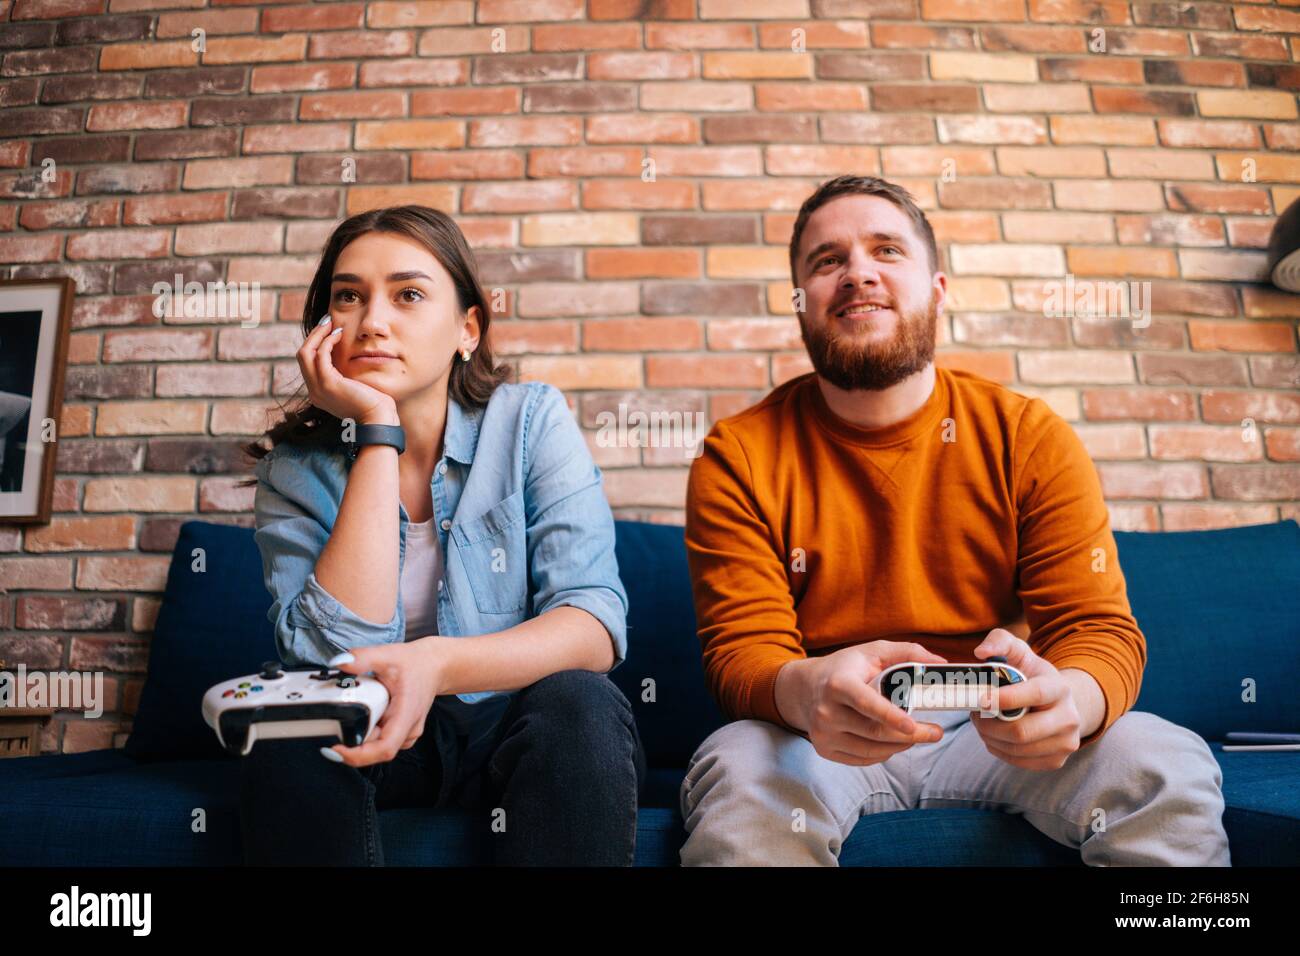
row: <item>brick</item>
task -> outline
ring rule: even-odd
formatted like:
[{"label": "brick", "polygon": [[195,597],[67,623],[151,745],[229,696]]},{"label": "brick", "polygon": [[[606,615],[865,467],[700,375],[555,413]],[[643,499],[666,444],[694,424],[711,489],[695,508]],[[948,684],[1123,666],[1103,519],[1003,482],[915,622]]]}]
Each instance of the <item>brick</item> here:
[{"label": "brick", "polygon": [[725,49],[752,48],[756,41],[756,32],[752,23],[665,23],[645,22],[644,27],[646,49],[690,50],[697,49]]},{"label": "brick", "polygon": [[1153,115],[1191,116],[1196,114],[1196,103],[1193,94],[1185,92],[1098,86],[1092,92],[1097,113],[1133,113]]},{"label": "brick", "polygon": [[701,274],[701,255],[698,249],[653,248],[649,249],[592,249],[587,251],[585,259],[585,275],[591,279],[654,278],[685,279],[699,278]]},{"label": "brick", "polygon": [[151,41],[116,44],[104,47],[100,55],[99,69],[107,71],[118,70],[152,69],[172,67],[193,66],[198,64],[198,55],[191,47],[191,41],[187,40],[171,42],[157,42]]},{"label": "brick", "polygon": [[1003,230],[1006,239],[1015,242],[1057,243],[1074,241],[1083,242],[1110,243],[1115,238],[1111,217],[1103,214],[1057,212],[1009,211],[1001,215]]},{"label": "brick", "polygon": [[317,91],[349,87],[353,84],[357,73],[357,65],[350,63],[316,63],[311,64],[284,66],[258,66],[253,68],[250,81],[251,93],[269,93],[302,90]]},{"label": "brick", "polygon": [[702,130],[704,141],[711,144],[760,142],[785,144],[798,143],[815,143],[817,138],[815,118],[808,116],[790,114],[769,116],[762,118],[754,116],[710,116],[702,119]]},{"label": "brick", "polygon": [[1248,160],[1252,161],[1255,180],[1261,182],[1274,182],[1293,183],[1300,182],[1300,156],[1294,156],[1230,152],[1215,154],[1214,158],[1220,179],[1237,179],[1241,176]]},{"label": "brick", "polygon": [[1169,207],[1174,210],[1213,213],[1236,213],[1267,214],[1271,209],[1268,194],[1264,189],[1250,185],[1225,184],[1218,185],[1184,184],[1180,183],[1168,186]]},{"label": "brick", "polygon": [[1101,149],[1089,147],[1000,147],[996,151],[999,172],[1007,176],[1023,176],[1046,177],[1063,176],[1094,177],[1106,175],[1106,157]]},{"label": "brick", "polygon": [[169,254],[170,232],[166,230],[113,230],[69,235],[66,254],[70,260],[91,259],[161,258]]},{"label": "brick", "polygon": [[1210,479],[1214,494],[1217,498],[1251,501],[1274,500],[1292,502],[1300,497],[1300,465],[1218,465],[1210,467]]},{"label": "brick", "polygon": [[703,210],[714,211],[798,209],[812,190],[807,184],[795,181],[783,180],[732,180],[723,182],[704,181],[700,185]]},{"label": "brick", "polygon": [[[701,55],[701,76],[707,80],[760,79],[813,79],[813,56],[807,53],[785,52],[706,52]],[[821,73],[820,65],[828,61],[824,58],[818,58],[819,74],[832,77],[836,75],[833,68],[827,73]]]},{"label": "brick", "polygon": [[1252,36],[1235,33],[1222,34],[1193,32],[1191,36],[1194,53],[1198,56],[1209,57],[1231,57],[1264,60],[1287,60],[1288,55],[1284,38],[1274,36]]},{"label": "brick", "polygon": [[[587,24],[566,23],[561,25],[539,25],[532,28],[532,49],[541,52],[620,50],[635,50],[640,47],[641,33],[639,24],[629,22],[612,24],[591,23]],[[598,54],[593,52],[587,58],[588,77],[592,79],[607,78],[595,76],[592,72],[592,61]]]},{"label": "brick", "polygon": [[975,49],[976,30],[968,27],[933,26],[916,23],[893,23],[875,22],[870,24],[871,32],[871,46],[881,49],[899,48],[912,49],[924,48],[933,49]]},{"label": "brick", "polygon": [[1267,523],[1272,523],[1277,520],[1276,509],[1272,506],[1211,503],[1181,504],[1166,503],[1161,506],[1164,531],[1206,530]]},{"label": "brick", "polygon": [[1144,65],[1144,81],[1153,85],[1176,85],[1199,86],[1240,87],[1245,85],[1246,76],[1241,64],[1221,61],[1207,62],[1145,60]]},{"label": "brick", "polygon": [[1103,84],[1139,84],[1144,82],[1142,62],[1117,60],[1113,58],[1093,55],[1085,57],[1045,57],[1040,60],[1040,71],[1042,80],[1050,82],[1082,81]]},{"label": "brick", "polygon": [[1267,428],[1264,432],[1267,459],[1275,461],[1300,461],[1300,429],[1292,428]]},{"label": "brick", "polygon": [[[998,241],[1001,237],[998,227],[997,216],[991,213],[952,211],[930,211],[928,217],[939,242],[981,243]],[[782,240],[788,245],[790,236],[786,235]]]},{"label": "brick", "polygon": [[[444,152],[416,152],[411,154],[411,180],[522,179],[524,175],[524,160],[515,152],[503,150],[456,150]],[[538,177],[561,175],[552,169],[540,168],[535,172],[530,169],[530,175]]]},{"label": "brick", "polygon": [[389,31],[368,30],[330,33],[319,33],[309,36],[308,56],[312,59],[390,57],[409,56],[414,52],[414,37],[410,31]]},{"label": "brick", "polygon": [[338,193],[333,189],[292,188],[288,189],[257,189],[241,190],[235,194],[231,215],[232,219],[255,219],[259,218],[286,219],[333,218],[338,214]]},{"label": "brick", "polygon": [[971,143],[997,145],[1013,143],[1028,145],[1045,143],[1047,139],[1047,124],[1042,118],[979,115],[961,116],[936,116],[939,143]]},{"label": "brick", "polygon": [[523,111],[530,113],[582,112],[608,112],[633,109],[636,104],[636,92],[633,87],[624,85],[581,83],[577,84],[549,84],[530,87],[524,92]]},{"label": "brick", "polygon": [[439,57],[469,54],[494,54],[527,51],[530,47],[530,29],[526,26],[506,25],[492,28],[438,28],[422,31],[417,47],[417,54],[421,57]]},{"label": "brick", "polygon": [[[455,188],[429,183],[416,185],[370,186],[350,186],[347,193],[346,210],[348,215],[392,205],[417,204],[426,205],[448,212],[454,207]],[[472,224],[461,220],[460,225],[471,245],[476,245]]]},{"label": "brick", "polygon": [[1196,351],[1208,351],[1217,350],[1239,352],[1281,351],[1288,352],[1296,350],[1295,335],[1291,324],[1284,322],[1217,322],[1205,320],[1193,320],[1188,323],[1192,347]]},{"label": "brick", "polygon": [[141,161],[229,156],[236,154],[239,148],[239,130],[230,128],[222,129],[171,131],[152,133],[141,133],[136,136],[135,159]]},{"label": "brick", "polygon": [[288,156],[269,156],[228,159],[199,160],[186,164],[184,188],[188,190],[259,185],[280,185],[290,183],[293,177],[293,158]]},{"label": "brick", "polygon": [[145,95],[149,98],[186,98],[216,94],[230,94],[244,92],[247,70],[241,66],[194,68],[179,71],[148,74],[145,78]]},{"label": "brick", "polygon": [[699,0],[699,16],[701,20],[716,19],[728,20],[739,19],[770,19],[808,17],[809,13],[808,0]]},{"label": "brick", "polygon": [[[582,119],[578,117],[501,117],[470,121],[467,145],[474,147],[507,147],[529,145],[544,145],[555,146],[576,145],[581,141]],[[432,121],[411,121],[423,123]]]},{"label": "brick", "polygon": [[315,31],[357,28],[364,26],[365,3],[341,3],[326,6],[314,5],[296,5],[262,10],[261,33],[285,33],[295,30]]},{"label": "brick", "polygon": [[1233,426],[1154,426],[1149,427],[1152,458],[1167,460],[1189,460],[1227,462],[1257,461],[1262,458],[1261,442],[1257,432]]},{"label": "brick", "polygon": [[72,48],[59,48],[18,51],[9,53],[4,56],[0,75],[9,76],[26,76],[30,75],[86,72],[94,69],[96,50],[90,47]]},{"label": "brick", "polygon": [[293,96],[265,96],[263,97],[233,99],[229,98],[198,100],[193,102],[191,112],[191,126],[208,126],[243,125],[266,122],[292,121],[295,117]]},{"label": "brick", "polygon": [[1075,429],[1090,457],[1096,460],[1108,460],[1141,459],[1146,457],[1146,442],[1141,426],[1135,425],[1076,425]]},{"label": "brick", "polygon": [[1057,207],[1065,209],[1117,211],[1115,212],[1160,210],[1164,208],[1164,201],[1159,185],[1152,182],[1128,182],[1105,180],[1074,180],[1057,183],[1054,189]]},{"label": "brick", "polygon": [[921,17],[926,20],[987,21],[1018,21],[1024,18],[1024,5],[1022,0],[921,0],[920,7]]},{"label": "brick", "polygon": [[1172,179],[1213,179],[1213,165],[1208,155],[1160,150],[1126,149],[1108,149],[1106,153],[1111,175],[1119,178]]},{"label": "brick", "polygon": [[998,26],[981,27],[982,47],[989,51],[1014,51],[1048,53],[1084,53],[1087,49],[1085,34],[1075,28],[1052,26]]},{"label": "brick", "polygon": [[1252,392],[1217,390],[1206,390],[1201,395],[1202,418],[1207,422],[1229,422],[1239,424],[1246,418],[1254,419],[1257,423],[1300,424],[1300,395],[1274,392]]},{"label": "brick", "polygon": [[[194,29],[203,29],[208,36],[253,33],[258,33],[258,11],[250,9],[201,11],[193,10],[177,13],[163,13],[159,15],[155,36],[161,39],[184,37],[189,40]],[[266,32],[286,32],[281,30],[269,30]]]},{"label": "brick", "polygon": [[119,163],[129,157],[131,139],[128,134],[120,137],[63,137],[59,139],[46,139],[38,143],[31,157],[31,165],[38,166],[51,159],[60,164]]},{"label": "brick", "polygon": [[1296,95],[1288,92],[1263,90],[1237,91],[1206,90],[1196,92],[1197,105],[1202,116],[1211,117],[1252,117],[1264,119],[1293,119],[1297,117]]},{"label": "brick", "polygon": [[68,558],[42,557],[10,557],[0,559],[0,577],[5,580],[7,589],[16,590],[66,590],[72,588],[72,560]]},{"label": "brick", "polygon": [[545,381],[563,390],[603,388],[642,388],[642,358],[638,356],[610,356],[585,354],[581,356],[525,357],[519,362],[519,381]]},{"label": "brick", "polygon": [[1059,246],[1002,243],[985,245],[975,244],[955,244],[949,247],[948,253],[953,273],[960,274],[1023,276],[1029,275],[1042,276],[1062,275],[1065,271],[1065,258]]},{"label": "brick", "polygon": [[1130,23],[1128,4],[1119,0],[1028,0],[1029,20],[1074,23],[1116,25]]},{"label": "brick", "polygon": [[52,76],[45,80],[42,88],[41,103],[59,103],[89,100],[105,100],[139,98],[145,80],[140,76],[96,73],[92,75],[78,76]]},{"label": "brick", "polygon": [[1253,251],[1228,251],[1185,249],[1178,252],[1183,279],[1216,279],[1232,281],[1257,282],[1267,281],[1266,257],[1264,253]]},{"label": "brick", "polygon": [[[345,123],[315,123],[310,125],[290,124],[277,124],[249,127],[244,129],[243,152],[247,154],[268,153],[290,153],[302,151],[329,151],[347,149],[350,144],[352,133],[350,125]],[[361,135],[361,127],[369,124],[358,124],[358,140]]]},{"label": "brick", "polygon": [[706,388],[723,381],[732,387],[761,388],[768,383],[768,363],[765,355],[652,355],[646,355],[646,386],[652,388]]},{"label": "brick", "polygon": [[1106,247],[1083,246],[1067,248],[1067,263],[1069,271],[1081,276],[1104,276],[1177,277],[1178,269],[1174,251],[1167,249],[1136,249],[1119,246]]},{"label": "brick", "polygon": [[283,244],[283,228],[282,224],[236,222],[178,226],[176,230],[176,251],[177,255],[194,256],[221,253],[279,253]]},{"label": "brick", "polygon": [[646,285],[642,299],[642,312],[651,315],[673,315],[696,314],[703,316],[726,316],[765,315],[761,284],[753,283],[722,283],[660,282]]},{"label": "brick", "polygon": [[116,225],[120,203],[116,200],[90,201],[84,199],[66,202],[27,203],[23,206],[18,221],[24,229],[35,230],[54,228],[103,227]]},{"label": "brick", "polygon": [[954,182],[941,183],[939,187],[940,202],[945,208],[1004,209],[1049,209],[1052,205],[1052,191],[1050,183],[1026,180],[1015,181],[1003,180],[960,179]]},{"label": "brick", "polygon": [[703,347],[703,335],[698,320],[686,317],[672,317],[652,318],[639,318],[588,320],[583,324],[583,348],[588,351],[618,351],[651,352],[697,350]]},{"label": "brick", "polygon": [[[777,176],[793,175],[800,176],[831,176],[849,170],[862,175],[873,175],[879,172],[875,149],[870,147],[849,146],[789,145],[772,145],[766,147],[767,174]],[[734,175],[746,175],[738,172]]]},{"label": "brick", "polygon": [[[699,139],[699,121],[693,117],[682,114],[645,115],[641,114],[622,114],[607,116],[593,116],[586,119],[586,141],[591,144],[641,143],[696,143]],[[576,143],[579,137],[576,133],[570,142]]]},{"label": "brick", "polygon": [[637,216],[627,213],[584,213],[580,214],[541,214],[524,216],[521,221],[521,243],[526,246],[559,245],[636,245],[639,237]]},{"label": "brick", "polygon": [[[405,154],[388,154],[377,153],[367,155],[346,156],[339,154],[302,155],[296,159],[296,181],[305,184],[339,185],[343,183],[344,159],[353,159],[351,167],[356,183],[392,183],[406,180],[406,165]],[[413,171],[416,164],[413,156],[412,165]]]},{"label": "brick", "polygon": [[1163,385],[1248,385],[1245,359],[1233,356],[1164,355],[1145,354],[1137,356],[1140,379],[1148,384]]},{"label": "brick", "polygon": [[444,86],[463,85],[469,83],[469,68],[466,60],[381,59],[362,63],[360,69],[360,87],[391,86]]},{"label": "brick", "polygon": [[12,110],[6,113],[6,133],[10,136],[35,135],[44,135],[62,133],[82,133],[84,112],[81,108],[70,108],[52,109],[48,108],[31,110]]},{"label": "brick", "polygon": [[1243,287],[1242,291],[1245,316],[1253,318],[1300,318],[1300,297],[1269,286]]},{"label": "brick", "polygon": [[[882,84],[872,85],[871,98],[873,110],[879,112],[935,112],[970,113],[980,111],[979,89],[972,86],[937,84]],[[1017,106],[1010,111],[1021,111]]]},{"label": "brick", "polygon": [[[1267,147],[1271,149],[1300,150],[1300,125],[1283,123],[1279,124],[1265,123],[1262,126]],[[1250,146],[1257,145],[1253,143],[1236,143],[1230,145]]]},{"label": "brick", "polygon": [[526,320],[512,319],[493,323],[489,333],[494,352],[501,356],[537,353],[570,354],[577,351],[579,347],[578,323],[560,320]]},{"label": "brick", "polygon": [[305,95],[301,98],[298,117],[304,120],[337,119],[368,119],[380,117],[400,117],[405,115],[407,108],[407,97],[401,92],[379,91],[373,92],[325,93]]},{"label": "brick", "polygon": [[844,19],[835,21],[821,21],[817,22],[797,21],[758,24],[759,46],[764,49],[792,49],[795,41],[795,29],[801,30],[800,40],[804,49],[865,49],[871,46],[868,35],[868,23],[861,21]]},{"label": "brick", "polygon": [[502,88],[496,89],[473,88],[469,89],[427,90],[414,91],[411,95],[410,113],[414,117],[451,115],[480,115],[517,113],[521,111],[522,95],[518,88]]},{"label": "brick", "polygon": [[641,110],[658,111],[686,110],[691,111],[745,111],[753,109],[753,89],[748,83],[713,81],[669,81],[665,82],[648,82],[641,85],[640,104]]},{"label": "brick", "polygon": [[990,346],[1061,347],[1069,345],[1069,333],[1065,319],[1056,317],[995,313],[957,313],[952,315],[953,341],[957,343]]},{"label": "brick", "polygon": [[582,183],[582,208],[589,210],[608,210],[637,209],[641,210],[686,209],[696,208],[696,185],[679,180],[659,179],[653,182],[643,182],[638,179],[612,179],[608,180],[587,180]]},{"label": "brick", "polygon": [[642,241],[646,246],[687,244],[697,246],[721,243],[745,244],[757,241],[757,230],[753,219],[749,216],[689,215],[650,215],[642,217]]},{"label": "brick", "polygon": [[563,180],[529,181],[468,185],[462,193],[461,208],[462,212],[481,212],[508,213],[571,210],[577,208],[578,191],[575,182]]},{"label": "brick", "polygon": [[1164,463],[1160,464],[1110,462],[1097,465],[1105,498],[1128,499],[1134,498],[1155,499],[1194,499],[1207,497],[1209,488],[1204,466],[1198,463]]},{"label": "brick", "polygon": [[706,250],[706,273],[710,278],[727,279],[744,279],[783,278],[789,271],[787,250],[779,248],[712,246]]},{"label": "brick", "polygon": [[[1092,106],[1088,85],[1079,83],[1042,83],[1033,85],[988,83],[983,86],[984,99],[988,109],[993,112],[1028,113],[1042,112],[1047,113],[1092,112]],[[1102,90],[1098,88],[1094,92],[1099,98]]]},{"label": "brick", "polygon": [[1036,60],[1031,56],[960,51],[933,52],[929,55],[930,77],[935,80],[959,80],[977,82],[995,82],[1034,83],[1039,79]]}]

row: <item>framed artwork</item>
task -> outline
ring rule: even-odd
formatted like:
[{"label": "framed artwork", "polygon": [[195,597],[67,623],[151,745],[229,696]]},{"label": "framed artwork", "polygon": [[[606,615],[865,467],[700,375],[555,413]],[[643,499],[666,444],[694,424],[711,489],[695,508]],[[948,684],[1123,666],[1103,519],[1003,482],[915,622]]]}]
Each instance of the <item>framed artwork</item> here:
[{"label": "framed artwork", "polygon": [[57,448],[57,427],[61,414],[72,304],[76,285],[71,277],[28,279],[0,279],[0,523],[48,523],[51,511]]}]

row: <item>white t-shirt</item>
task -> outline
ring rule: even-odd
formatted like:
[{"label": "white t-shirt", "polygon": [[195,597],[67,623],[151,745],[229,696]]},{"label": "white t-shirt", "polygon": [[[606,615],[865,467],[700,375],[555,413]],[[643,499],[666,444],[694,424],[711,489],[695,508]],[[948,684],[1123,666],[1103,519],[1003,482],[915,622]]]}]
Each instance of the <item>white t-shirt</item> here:
[{"label": "white t-shirt", "polygon": [[443,560],[437,531],[432,517],[422,523],[408,522],[405,553],[401,585],[406,622],[405,641],[438,634],[437,610],[439,590],[438,585],[443,575]]}]

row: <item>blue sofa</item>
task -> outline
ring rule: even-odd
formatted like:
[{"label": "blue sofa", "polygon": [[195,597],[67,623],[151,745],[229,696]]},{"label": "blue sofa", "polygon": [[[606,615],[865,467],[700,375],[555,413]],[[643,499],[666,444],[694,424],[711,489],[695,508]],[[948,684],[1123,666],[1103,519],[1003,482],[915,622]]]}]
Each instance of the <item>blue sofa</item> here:
[{"label": "blue sofa", "polygon": [[[241,862],[237,761],[222,752],[199,714],[202,691],[219,680],[252,670],[275,653],[258,553],[250,529],[192,521],[181,526],[151,649],[148,674],[130,739],[124,749],[0,760],[0,863],[16,866],[227,865]],[[1209,741],[1223,769],[1226,819],[1235,866],[1300,864],[1300,752],[1224,753],[1218,741],[1231,729],[1300,732],[1300,612],[1300,525],[1287,523],[1202,532],[1116,534],[1133,608],[1148,640],[1149,659],[1138,707],[1193,729]],[[676,865],[683,834],[677,792],[689,755],[723,719],[704,687],[681,527],[619,521],[616,555],[630,598],[629,659],[611,675],[632,702],[651,766],[638,821],[637,865]],[[1046,839],[1021,818],[990,809],[931,809],[864,816],[841,851],[844,865],[1080,865],[1077,852]],[[391,809],[380,814],[385,855],[390,865],[466,865],[489,860],[484,826],[459,810]],[[192,571],[194,549],[203,549],[207,570]],[[1243,702],[1243,681],[1254,681],[1255,701]]]}]

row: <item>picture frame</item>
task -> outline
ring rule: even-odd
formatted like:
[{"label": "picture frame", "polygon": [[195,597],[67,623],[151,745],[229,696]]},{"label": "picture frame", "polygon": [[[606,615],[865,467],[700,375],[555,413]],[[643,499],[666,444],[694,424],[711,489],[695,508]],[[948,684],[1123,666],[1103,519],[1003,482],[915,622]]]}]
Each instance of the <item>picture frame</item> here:
[{"label": "picture frame", "polygon": [[75,282],[70,276],[0,280],[0,523],[48,524],[51,515],[55,475],[59,423],[61,418]]}]

